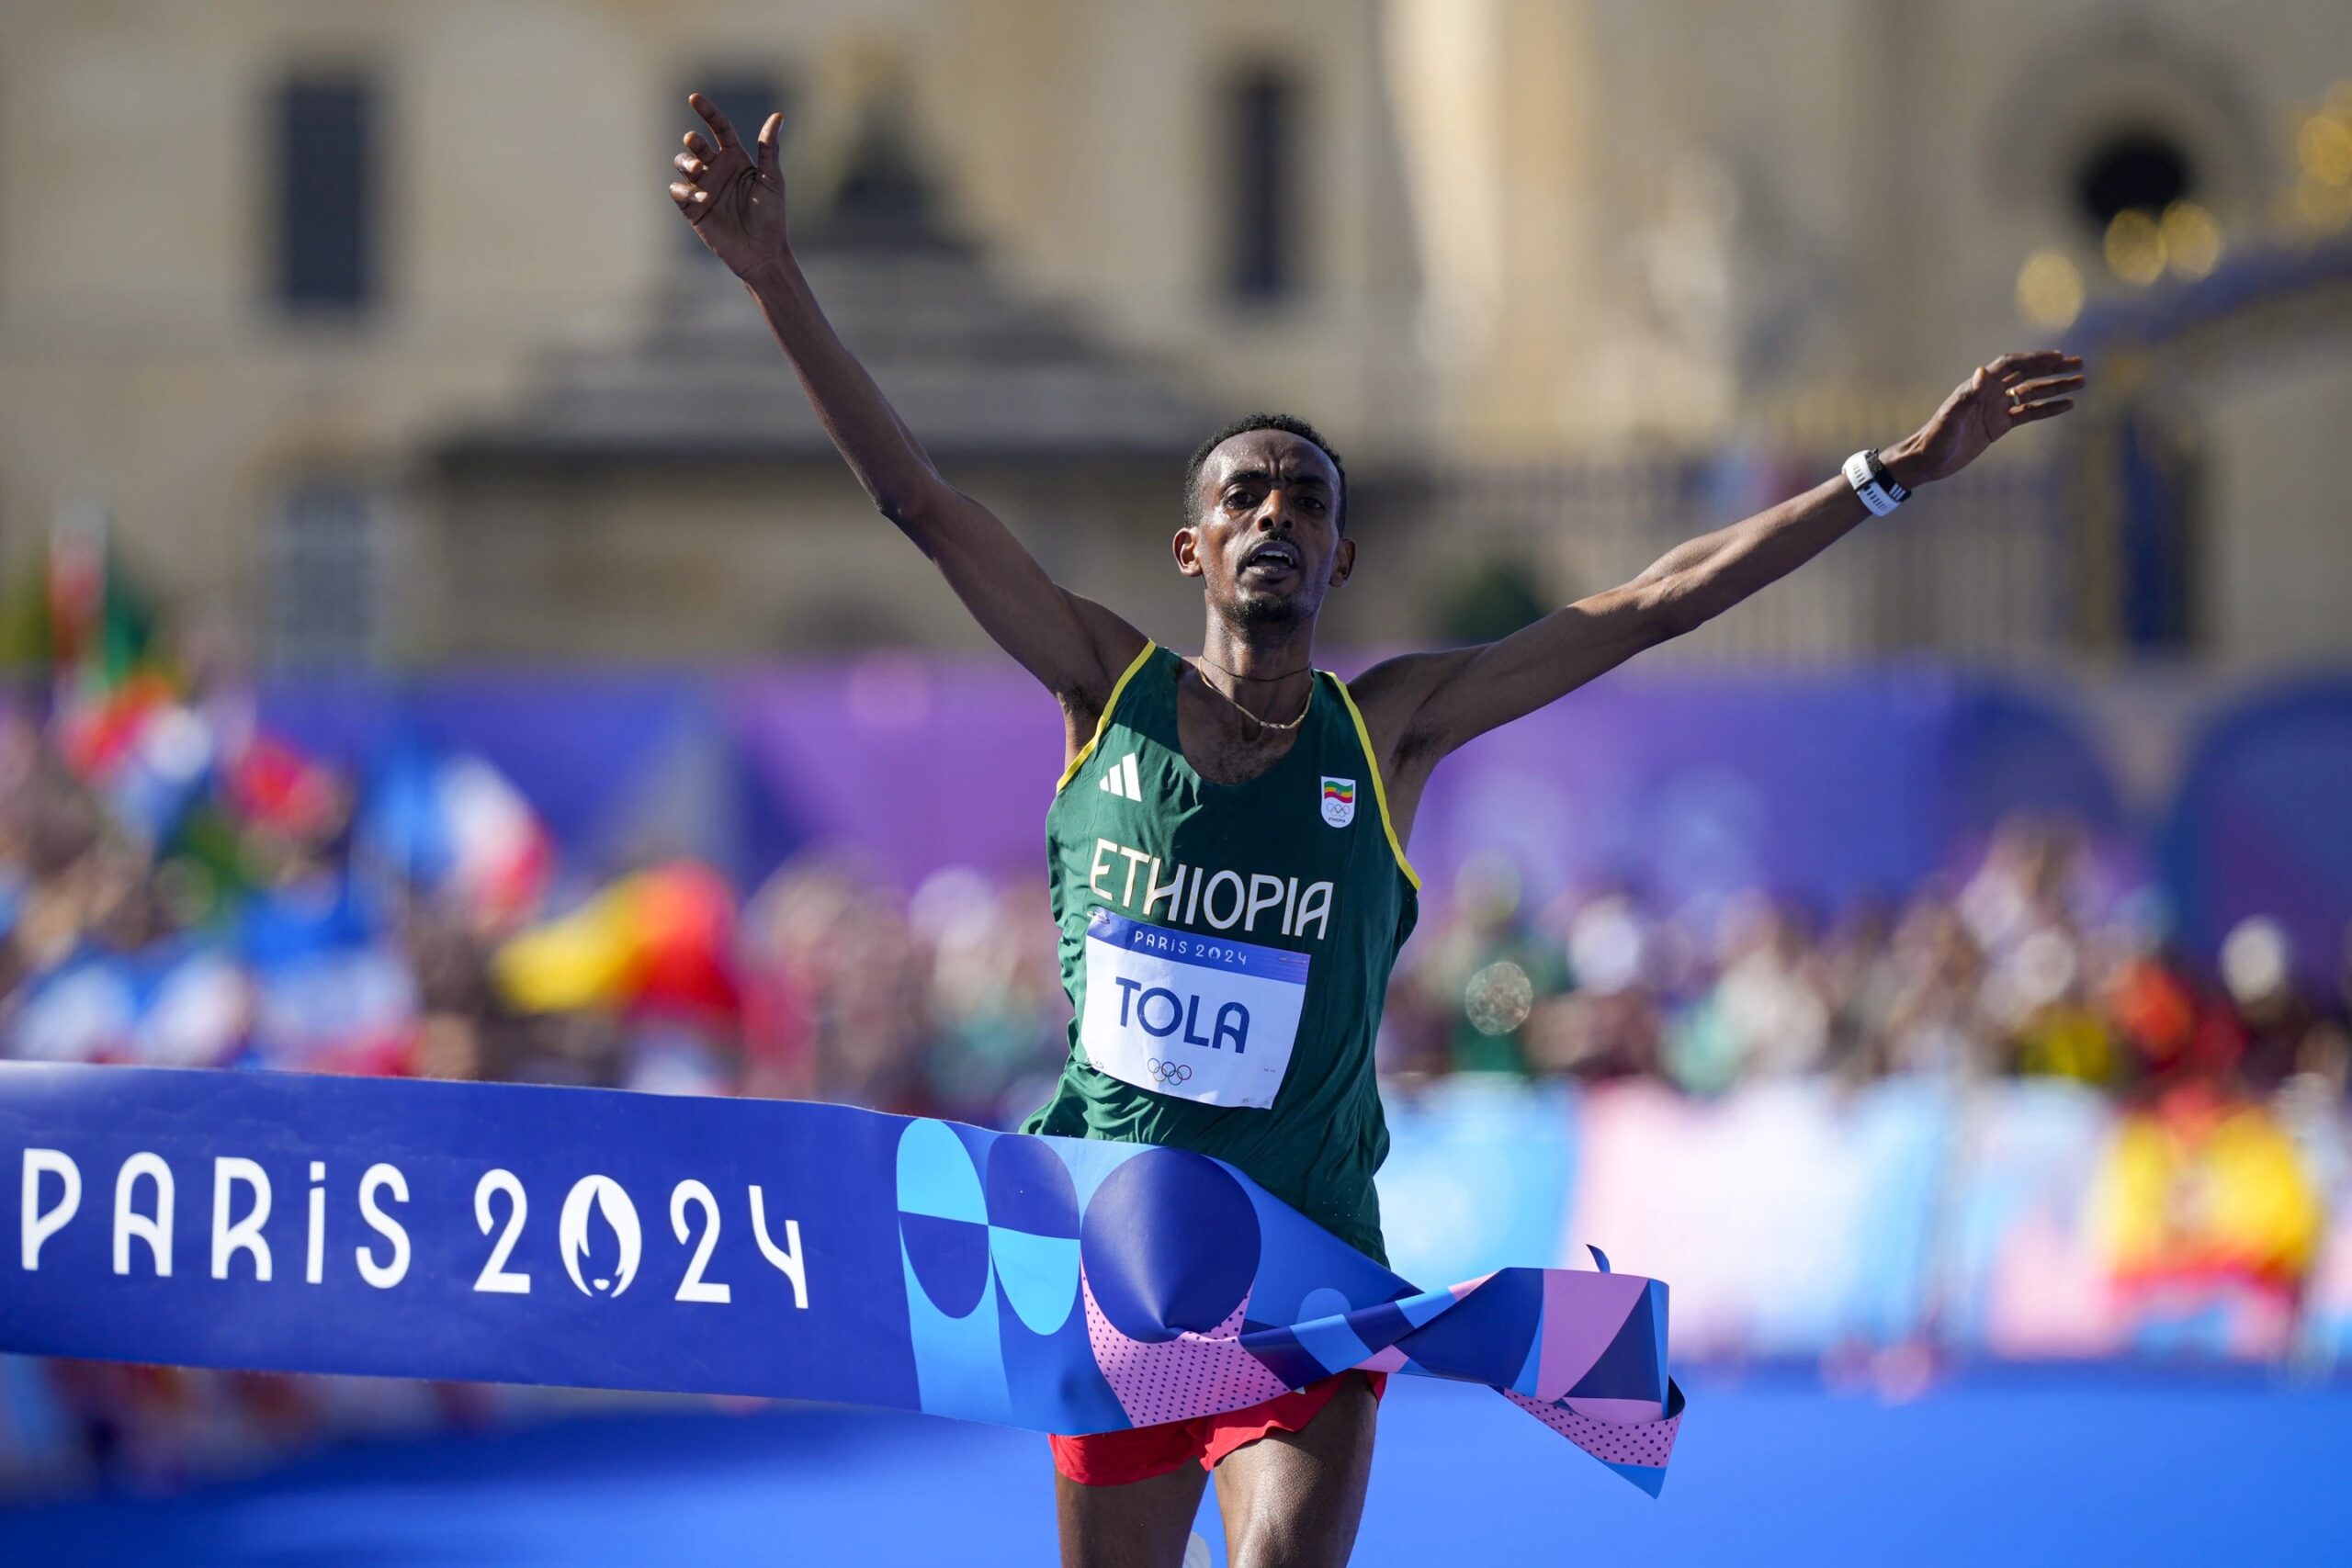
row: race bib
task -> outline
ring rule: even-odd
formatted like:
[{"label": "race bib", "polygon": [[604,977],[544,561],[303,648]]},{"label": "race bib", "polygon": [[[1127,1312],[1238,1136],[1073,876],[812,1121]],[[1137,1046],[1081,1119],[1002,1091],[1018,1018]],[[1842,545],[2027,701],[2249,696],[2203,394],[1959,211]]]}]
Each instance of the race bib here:
[{"label": "race bib", "polygon": [[1308,955],[1218,937],[1141,924],[1096,907],[1086,937],[1086,999],[1080,1037],[1089,1060],[1101,1072],[1154,1092],[1222,1107],[1272,1108],[1292,1055],[1308,977]]}]

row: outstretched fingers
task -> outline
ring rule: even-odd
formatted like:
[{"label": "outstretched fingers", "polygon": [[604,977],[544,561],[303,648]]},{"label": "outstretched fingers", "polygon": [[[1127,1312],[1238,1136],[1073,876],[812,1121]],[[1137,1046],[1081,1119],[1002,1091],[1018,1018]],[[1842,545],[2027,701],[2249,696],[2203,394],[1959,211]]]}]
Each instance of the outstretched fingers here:
[{"label": "outstretched fingers", "polygon": [[691,221],[697,221],[709,211],[716,194],[732,175],[728,165],[750,161],[730,122],[716,104],[698,92],[688,95],[688,104],[712,134],[690,130],[682,138],[684,151],[673,157],[673,167],[677,178],[667,187],[674,204]]},{"label": "outstretched fingers", "polygon": [[740,139],[730,121],[717,105],[699,92],[689,94],[688,104],[713,133],[721,151],[740,149],[741,145]]},{"label": "outstretched fingers", "polygon": [[1999,400],[1996,405],[1980,402],[1989,436],[2008,428],[2057,416],[2075,408],[2075,396],[2087,385],[2082,357],[2059,349],[2005,354],[1978,370],[1971,383],[1971,396],[1981,397],[1988,390]]},{"label": "outstretched fingers", "polygon": [[2034,378],[2080,372],[2084,363],[2081,357],[2056,348],[2004,354],[1985,367],[1996,380],[2006,386]]},{"label": "outstretched fingers", "polygon": [[2013,383],[2005,390],[2007,403],[2004,412],[2011,426],[2054,417],[2075,407],[2075,396],[2086,387],[2086,377],[2079,371],[2080,360],[2071,361],[2076,368],[2068,373],[2047,375]]},{"label": "outstretched fingers", "polygon": [[714,253],[741,277],[766,265],[787,245],[784,228],[783,186],[778,152],[782,116],[770,114],[761,128],[756,147],[745,144],[726,114],[699,91],[687,98],[703,129],[683,135],[682,151],[673,152],[668,189],[673,204]]},{"label": "outstretched fingers", "polygon": [[2079,373],[2048,377],[2013,384],[2007,389],[2012,404],[2030,405],[2080,391],[2086,386],[2086,377]]},{"label": "outstretched fingers", "polygon": [[757,136],[758,165],[761,175],[767,179],[780,183],[780,142],[782,131],[783,117],[779,111],[767,117]]}]

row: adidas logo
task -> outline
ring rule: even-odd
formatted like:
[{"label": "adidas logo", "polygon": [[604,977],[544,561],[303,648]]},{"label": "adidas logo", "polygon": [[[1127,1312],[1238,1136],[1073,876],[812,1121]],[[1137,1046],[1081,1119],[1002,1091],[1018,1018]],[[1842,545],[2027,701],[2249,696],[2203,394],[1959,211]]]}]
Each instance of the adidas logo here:
[{"label": "adidas logo", "polygon": [[1100,781],[1098,787],[1104,792],[1139,802],[1144,798],[1140,789],[1136,754],[1131,752],[1107,770]]}]

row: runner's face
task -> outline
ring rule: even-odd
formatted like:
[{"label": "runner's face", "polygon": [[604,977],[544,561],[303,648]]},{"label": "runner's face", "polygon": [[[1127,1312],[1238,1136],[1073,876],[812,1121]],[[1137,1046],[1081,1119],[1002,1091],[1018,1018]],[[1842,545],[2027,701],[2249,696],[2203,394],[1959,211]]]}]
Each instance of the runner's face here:
[{"label": "runner's face", "polygon": [[1241,623],[1295,621],[1316,615],[1329,588],[1345,581],[1351,569],[1355,545],[1339,530],[1340,477],[1329,458],[1315,444],[1286,432],[1261,429],[1232,437],[1216,449],[1202,468],[1193,525],[1179,531],[1173,542],[1177,564],[1184,575],[1201,577],[1209,604]]}]

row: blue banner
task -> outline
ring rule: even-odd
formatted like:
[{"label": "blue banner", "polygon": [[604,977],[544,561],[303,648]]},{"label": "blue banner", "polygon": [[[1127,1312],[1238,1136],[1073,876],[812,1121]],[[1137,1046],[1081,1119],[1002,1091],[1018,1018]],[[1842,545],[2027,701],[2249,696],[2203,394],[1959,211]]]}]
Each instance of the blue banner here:
[{"label": "blue banner", "polygon": [[674,1098],[599,1090],[158,1069],[0,1064],[0,1212],[17,1221],[0,1302],[0,1350],[209,1366],[776,1396],[896,1407],[1065,1433],[1113,1430],[1243,1407],[1351,1367],[1486,1382],[1652,1494],[1661,1485],[1682,1402],[1666,1378],[1666,1288],[1634,1275],[1514,1268],[1444,1290],[1419,1291],[1211,1158],[1157,1146],[1033,1137],[814,1103]]}]

